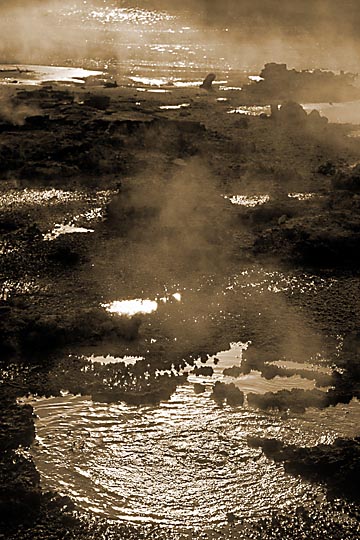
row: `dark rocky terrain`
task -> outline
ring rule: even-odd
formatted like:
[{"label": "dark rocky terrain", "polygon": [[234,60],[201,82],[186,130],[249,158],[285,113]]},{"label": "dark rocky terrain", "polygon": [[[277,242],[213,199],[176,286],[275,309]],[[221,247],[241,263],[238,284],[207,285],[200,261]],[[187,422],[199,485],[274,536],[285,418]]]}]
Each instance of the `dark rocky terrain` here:
[{"label": "dark rocky terrain", "polygon": [[[176,387],[184,382],[197,357],[203,358],[227,347],[234,328],[224,326],[210,339],[185,328],[182,344],[159,348],[135,366],[92,364],[83,356],[99,349],[112,354],[127,352],[137,354],[146,331],[143,318],[114,317],[99,306],[106,296],[98,283],[106,283],[102,275],[94,276],[93,266],[100,270],[110,252],[115,277],[141,276],[148,280],[147,290],[156,290],[156,275],[165,267],[175,279],[186,274],[189,281],[211,263],[214,276],[221,276],[227,265],[240,268],[245,262],[272,264],[334,275],[358,275],[360,236],[360,140],[348,137],[353,126],[330,124],[316,113],[308,115],[293,99],[302,99],[305,74],[285,73],[296,80],[283,96],[272,92],[270,101],[287,100],[269,116],[243,116],[227,114],[228,102],[217,102],[217,93],[179,89],[163,95],[139,93],[129,88],[88,89],[50,85],[6,92],[0,112],[0,169],[3,200],[11,193],[14,201],[2,204],[0,222],[2,296],[0,301],[1,407],[0,538],[12,539],[101,538],[162,538],[164,533],[147,526],[109,526],[99,520],[85,520],[72,511],[71,500],[41,492],[39,474],[25,450],[34,440],[34,420],[31,406],[18,404],[18,399],[31,394],[50,396],[65,390],[108,402],[122,400],[129,404],[156,403],[169,399]],[[330,331],[344,333],[344,345],[331,374],[317,376],[317,386],[328,390],[296,391],[247,396],[249,406],[299,412],[310,406],[322,408],[359,398],[359,337],[355,330],[359,316],[359,296],[343,310],[354,318],[339,315],[340,322],[331,319],[337,299],[329,300],[317,322]],[[270,441],[250,441],[270,458],[285,463],[286,471],[328,484],[337,497],[345,497],[354,505],[358,498],[359,441],[355,439],[305,450]],[[359,528],[328,529],[314,504],[313,513],[300,508],[293,517],[277,514],[253,524],[235,524],[212,537],[255,538],[322,538],[326,526],[329,538],[358,538]],[[90,208],[100,191],[109,193],[92,235],[63,235],[48,243],[43,240],[52,223]],[[226,374],[236,376],[257,369],[268,379],[284,374],[267,359],[250,351],[241,366]],[[84,194],[78,199],[35,205],[29,199],[19,205],[19,198],[30,189],[63,191]],[[245,397],[237,388],[220,384],[214,386],[213,399],[235,406],[242,405]],[[265,204],[250,206],[232,205],[222,197],[240,193],[250,197],[266,193],[270,198]],[[171,217],[179,186],[182,190],[175,204],[188,209],[174,221],[161,211],[166,201]],[[149,244],[155,245],[161,264],[148,257],[144,262],[139,254]],[[268,93],[267,66],[263,83],[248,93],[252,100],[258,92]],[[16,284],[36,280],[40,290],[16,290]],[[238,107],[241,97],[228,91],[230,104]],[[350,79],[345,92],[346,99],[356,97]],[[186,101],[188,108],[160,109],[162,105],[174,105]],[[314,194],[308,198],[288,197],[293,192]],[[210,367],[195,367],[195,373],[209,374]],[[344,97],[342,79],[334,94]],[[257,328],[251,330],[249,338],[263,336]],[[190,177],[196,188],[184,184],[184,177]],[[129,258],[138,263],[133,270]],[[330,98],[322,92],[318,99]]]},{"label": "dark rocky terrain", "polygon": [[244,95],[253,102],[270,103],[277,102],[281,103],[286,100],[293,100],[301,103],[308,102],[335,102],[350,101],[359,99],[359,89],[356,85],[356,79],[357,75],[343,72],[336,74],[332,72],[319,69],[298,71],[295,69],[288,69],[287,64],[268,63],[260,73],[261,80],[244,88]]}]

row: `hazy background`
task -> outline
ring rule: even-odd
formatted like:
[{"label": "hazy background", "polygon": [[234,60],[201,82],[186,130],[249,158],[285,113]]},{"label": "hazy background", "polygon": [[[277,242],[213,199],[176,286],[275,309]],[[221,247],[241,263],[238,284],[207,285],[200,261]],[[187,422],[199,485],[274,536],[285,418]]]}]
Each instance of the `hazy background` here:
[{"label": "hazy background", "polygon": [[[183,59],[183,66],[201,63],[217,69],[216,63],[238,69],[245,67],[257,69],[268,61],[283,61],[296,68],[317,67],[357,71],[360,63],[360,50],[358,30],[360,22],[360,3],[354,0],[304,0],[300,1],[272,0],[149,0],[138,1],[77,0],[0,0],[0,62],[37,63],[88,63],[91,59],[105,63],[128,60],[135,64],[144,59],[151,44],[170,46],[178,46],[178,64]],[[158,56],[159,62],[169,60],[163,50]],[[193,58],[185,47],[190,47]]]}]

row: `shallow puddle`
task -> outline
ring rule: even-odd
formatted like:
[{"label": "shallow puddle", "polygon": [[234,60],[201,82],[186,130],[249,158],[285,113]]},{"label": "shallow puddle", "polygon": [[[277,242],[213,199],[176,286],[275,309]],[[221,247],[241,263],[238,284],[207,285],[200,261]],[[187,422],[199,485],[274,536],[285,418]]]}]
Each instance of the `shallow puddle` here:
[{"label": "shallow puddle", "polygon": [[115,357],[110,355],[104,356],[97,356],[93,355],[87,358],[87,359],[94,363],[100,363],[105,365],[112,364],[118,364],[116,363],[122,362],[126,365],[132,365],[136,364],[137,361],[145,359],[143,358],[145,357],[133,356]]},{"label": "shallow puddle", "polygon": [[181,103],[183,104],[175,105],[165,105],[158,107],[162,110],[178,110],[184,108],[190,107],[190,103]]},{"label": "shallow puddle", "polygon": [[239,114],[251,116],[259,116],[262,114],[270,115],[271,111],[271,110],[270,106],[247,106],[243,105],[232,109],[228,111],[228,114]]},{"label": "shallow puddle", "polygon": [[263,195],[255,195],[251,196],[245,195],[239,195],[225,196],[224,198],[229,200],[233,204],[252,208],[253,207],[264,204],[270,200],[270,196],[267,194]]},{"label": "shallow puddle", "polygon": [[302,201],[314,199],[318,199],[322,197],[324,197],[324,195],[318,193],[304,192],[291,192],[293,193],[288,193],[288,197]]},{"label": "shallow puddle", "polygon": [[114,301],[108,304],[104,304],[102,305],[109,313],[131,317],[138,314],[148,314],[152,313],[157,310],[158,306],[158,302],[153,300],[147,299],[135,299],[129,300]]},{"label": "shallow puddle", "polygon": [[182,294],[178,292],[174,293],[156,297],[156,299],[140,299],[142,298],[132,299],[116,300],[109,303],[102,304],[102,307],[106,309],[109,313],[130,317],[141,314],[150,314],[156,312],[160,303],[165,304],[171,303],[175,301],[180,303],[182,299]]},{"label": "shallow puddle", "polygon": [[[242,375],[235,377],[224,374],[224,370],[235,366],[240,367],[243,356],[243,351],[247,349],[249,345],[248,343],[230,343],[230,350],[220,352],[215,355],[210,357],[206,365],[210,365],[213,369],[213,376],[202,376],[190,375],[188,381],[195,383],[201,383],[212,388],[215,381],[219,381],[227,383],[232,383],[245,393],[253,392],[259,394],[263,394],[267,392],[276,392],[284,389],[289,390],[293,388],[311,389],[315,388],[315,380],[306,379],[297,374],[287,377],[281,376],[277,376],[270,380],[265,379],[259,371],[253,370],[248,374]],[[291,369],[315,371],[322,369],[326,372],[332,372],[321,367],[306,363],[301,364],[296,362],[279,361],[272,364]],[[199,360],[196,365],[200,368],[203,364]]]},{"label": "shallow puddle", "polygon": [[[90,205],[104,205],[110,198],[114,192],[110,190],[101,190],[90,193],[90,192],[78,190],[64,190],[53,188],[49,189],[20,187],[15,187],[9,183],[4,182],[1,192],[0,203],[0,209],[5,210],[12,208],[17,209],[28,206],[33,208],[40,207],[52,207],[66,205],[75,205],[81,201],[83,209],[84,203]],[[84,211],[86,212],[99,212],[100,208],[92,208]]]},{"label": "shallow puddle", "polygon": [[[83,271],[88,274],[93,304],[108,312],[108,317],[141,315],[139,343],[126,344],[112,356],[103,351],[86,357],[90,362],[108,365],[124,362],[128,368],[151,355],[167,362],[193,351],[195,359],[200,351],[211,351],[205,364],[198,360],[196,366],[213,367],[212,376],[190,374],[187,383],[178,387],[169,400],[157,406],[134,407],[121,403],[97,403],[86,397],[67,394],[56,398],[32,400],[36,415],[37,440],[31,449],[45,489],[56,490],[73,498],[79,508],[116,521],[152,522],[172,527],[207,528],[227,523],[227,513],[232,512],[244,519],[267,516],[270,510],[284,510],[291,514],[295,507],[325,498],[325,489],[286,474],[282,465],[267,460],[258,449],[248,447],[247,437],[274,437],[286,443],[307,446],[323,443],[330,444],[338,437],[351,437],[359,434],[360,406],[357,401],[323,410],[308,410],[302,415],[267,413],[249,408],[247,399],[242,407],[219,406],[211,397],[215,381],[233,383],[246,394],[296,388],[313,389],[317,372],[329,373],[328,362],[320,346],[330,337],[325,333],[312,342],[322,324],[321,311],[332,296],[327,294],[333,285],[339,301],[338,318],[344,320],[350,311],[343,297],[356,298],[355,287],[343,288],[333,279],[256,267],[230,269],[220,284],[211,273],[211,265],[218,254],[214,248],[199,281],[165,287],[168,261],[156,260],[155,271],[146,257],[137,259],[129,248],[129,262],[121,259],[122,243],[114,241],[106,251],[100,251]],[[116,59],[109,61],[109,71],[120,79],[118,84],[154,94],[174,93],[172,103],[159,106],[163,110],[179,110],[190,106],[185,96],[175,100],[175,89],[194,89],[199,87],[210,68],[217,71],[216,87],[227,97],[230,91],[239,92],[247,78],[255,82],[262,79],[245,71],[244,56],[240,51],[241,61],[224,39],[225,29],[212,37],[188,17],[172,16],[164,12],[137,8],[94,7],[84,1],[80,7],[63,7],[61,22],[72,20],[79,31],[79,41],[99,42],[99,55],[104,46],[101,40],[121,35],[121,42],[115,41]],[[88,223],[102,218],[107,196],[51,189],[37,190],[4,190],[0,208],[51,207],[52,214],[39,216],[39,225],[46,241],[64,234],[93,232]],[[266,380],[258,370],[235,378],[224,374],[224,369],[239,365],[250,338],[261,343],[280,343],[283,348],[273,364],[291,370],[314,372],[314,379],[294,374]],[[81,84],[90,76],[99,77],[102,71],[50,66],[14,66],[7,73],[0,68],[1,82],[37,84],[53,80]],[[360,123],[360,101],[346,104],[306,104],[306,110],[317,109],[331,121]],[[21,293],[34,294],[41,291],[36,281],[21,279],[2,282],[2,299]],[[267,193],[254,195],[230,195],[226,197],[231,204],[252,208],[266,203],[271,199]],[[257,116],[270,113],[270,106],[235,106],[228,102],[227,113]],[[84,285],[71,276],[68,286],[77,309],[83,309]],[[305,193],[289,193],[290,198],[309,200],[319,195]],[[198,254],[192,254],[183,262],[187,272]],[[229,335],[233,341],[228,349],[213,355],[214,351],[229,344]],[[308,302],[296,304],[299,295],[308,295]],[[175,258],[169,268],[180,266],[184,260]],[[226,102],[228,98],[215,95],[212,101]],[[65,296],[57,301],[59,311],[67,300]],[[173,163],[180,167],[187,163],[178,158]],[[75,205],[82,201],[87,203],[84,211]],[[204,385],[203,392],[197,394],[195,385]],[[128,284],[125,276],[128,263],[130,268]],[[93,28],[107,32],[94,35]]]},{"label": "shallow puddle", "polygon": [[54,229],[49,233],[45,234],[43,238],[45,241],[49,241],[54,240],[60,236],[65,234],[86,233],[93,233],[95,230],[82,227],[78,227],[72,224],[56,224]]},{"label": "shallow puddle", "polygon": [[24,206],[39,206],[43,205],[50,206],[58,205],[62,203],[69,203],[82,200],[84,196],[80,191],[67,191],[53,188],[51,189],[36,189],[32,188],[16,189],[11,189],[1,192],[0,206],[3,210],[13,206],[17,208]]}]

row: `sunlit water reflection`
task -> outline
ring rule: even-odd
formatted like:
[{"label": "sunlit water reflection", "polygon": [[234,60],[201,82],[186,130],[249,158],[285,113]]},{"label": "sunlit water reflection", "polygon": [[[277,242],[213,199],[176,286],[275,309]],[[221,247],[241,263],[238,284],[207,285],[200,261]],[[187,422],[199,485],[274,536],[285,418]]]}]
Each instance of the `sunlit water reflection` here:
[{"label": "sunlit water reflection", "polygon": [[109,355],[105,356],[97,356],[93,355],[87,358],[92,362],[95,363],[105,364],[104,365],[122,362],[126,365],[135,365],[137,361],[145,359],[143,357],[135,356],[125,356],[120,358]]},{"label": "sunlit water reflection", "polygon": [[[57,7],[46,10],[47,26],[55,26],[60,34],[69,32],[68,55],[59,46],[59,51],[50,49],[48,56],[52,65],[15,64],[0,66],[0,83],[11,84],[15,82],[37,84],[47,81],[58,81],[64,83],[84,83],[86,78],[93,79],[106,74],[120,85],[144,88],[171,86],[175,88],[198,87],[207,73],[214,71],[218,75],[214,86],[221,91],[228,90],[240,92],[244,84],[260,82],[259,70],[266,62],[274,61],[272,47],[247,42],[251,39],[239,40],[239,27],[234,35],[232,28],[220,27],[206,28],[194,14],[183,11],[147,9],[131,1],[125,6],[110,5],[100,6],[90,1],[72,7]],[[344,103],[304,104],[305,110],[317,109],[332,122],[360,123],[359,101]],[[270,107],[253,107],[242,106],[230,108],[228,112],[249,115],[270,114]],[[301,63],[301,53],[294,47],[287,47],[282,52],[281,60],[296,64]],[[306,55],[309,64],[303,67],[311,67],[311,53]],[[36,60],[37,51],[30,51]],[[306,39],[300,46],[305,47]],[[38,22],[35,15],[34,26]],[[31,17],[28,22],[31,27]]]},{"label": "sunlit water reflection", "polygon": [[[26,81],[30,84],[41,81],[58,80],[64,82],[83,82],[83,78],[108,70],[117,77],[119,83],[127,85],[150,84],[153,79],[163,79],[177,86],[197,86],[210,69],[222,74],[220,78],[227,84],[229,76],[234,80],[233,86],[239,86],[238,75],[246,71],[245,76],[240,75],[241,82],[258,71],[252,67],[244,66],[244,56],[239,52],[236,56],[242,62],[236,62],[233,47],[226,46],[227,30],[213,28],[212,32],[208,32],[187,12],[174,12],[145,8],[130,2],[125,6],[114,5],[99,6],[90,0],[72,6],[44,8],[40,22],[48,27],[55,26],[60,37],[65,34],[66,39],[57,50],[45,47],[52,64],[43,69],[39,66],[13,65],[14,72],[4,73],[3,82],[12,83],[16,80]],[[39,15],[35,10],[35,14],[29,14],[27,23],[31,28],[34,16],[33,26],[39,28]],[[31,49],[28,53],[33,58],[40,58],[39,65],[43,60],[44,54]],[[88,67],[93,73],[77,69],[77,65]],[[66,68],[67,65],[76,68],[72,71]],[[52,66],[66,66],[57,68]]]},{"label": "sunlit water reflection", "polygon": [[[241,407],[219,406],[211,397],[215,381],[232,382],[247,395],[294,388],[313,389],[316,380],[295,375],[265,380],[258,370],[235,378],[223,374],[224,369],[240,365],[244,351],[251,344],[240,341],[241,322],[236,319],[237,336],[229,348],[209,357],[205,365],[213,368],[213,376],[190,373],[187,382],[176,389],[169,401],[153,406],[134,407],[121,403],[98,403],[86,397],[67,395],[50,399],[36,398],[33,403],[36,414],[37,441],[32,450],[45,489],[57,490],[72,497],[80,509],[117,521],[150,522],[182,528],[211,527],[225,523],[228,511],[247,518],[266,515],[271,508],[289,510],[297,505],[307,505],[317,497],[320,501],[325,495],[325,488],[286,474],[282,465],[263,458],[260,450],[248,447],[247,437],[274,437],[286,443],[302,446],[312,446],[320,443],[331,444],[338,436],[351,437],[358,435],[360,407],[357,401],[319,411],[308,409],[304,415],[263,412],[249,407],[247,398]],[[279,356],[277,365],[290,369],[328,372],[326,357],[316,358],[304,352],[301,341],[309,340],[307,328],[284,301],[284,295],[315,295],[338,286],[336,279],[255,267],[250,267],[224,279],[219,289],[213,276],[207,275],[190,288],[177,283],[169,284],[165,294],[144,294],[143,299],[157,303],[157,310],[142,315],[144,321],[143,342],[137,350],[126,351],[118,358],[100,350],[88,358],[92,362],[111,364],[111,369],[116,369],[116,361],[125,362],[128,368],[141,357],[146,360],[151,351],[173,352],[175,340],[169,346],[168,340],[177,338],[179,345],[189,337],[203,336],[201,329],[208,333],[218,327],[219,331],[250,309],[255,299],[259,299],[259,308],[254,304],[254,325],[258,312],[271,308],[282,329],[286,325],[286,337],[291,340],[283,345],[291,351],[286,361]],[[144,307],[139,297],[135,304],[114,304],[119,307],[135,308],[136,313]],[[214,301],[205,300],[205,290]],[[195,384],[204,385],[197,394]],[[216,317],[216,327],[208,321]],[[315,365],[305,362],[311,358]],[[168,331],[165,337],[163,323]]]},{"label": "sunlit water reflection", "polygon": [[87,28],[90,32],[98,34],[102,44],[99,54],[103,54],[105,49],[115,52],[107,65],[123,74],[129,82],[152,85],[156,79],[159,86],[170,81],[176,85],[188,85],[192,82],[198,85],[198,81],[191,81],[191,71],[194,75],[197,71],[208,70],[210,66],[226,73],[230,70],[230,64],[223,54],[219,54],[219,47],[226,37],[226,32],[215,30],[212,35],[205,33],[201,27],[196,24],[189,13],[172,12],[163,10],[147,9],[137,5],[118,6],[92,7],[91,3],[72,9],[64,8],[60,14],[61,20],[79,28]]},{"label": "sunlit water reflection", "polygon": [[57,66],[35,65],[10,65],[2,64],[0,67],[0,84],[9,84],[20,83],[28,85],[37,85],[46,82],[56,81],[62,83],[71,83],[84,84],[86,78],[101,75],[101,71],[84,69],[79,67]]},{"label": "sunlit water reflection", "polygon": [[[271,200],[271,196],[268,194],[262,194],[250,195],[239,194],[235,195],[224,195],[224,198],[230,201],[232,204],[242,206],[249,208],[253,208],[257,206],[263,205],[267,203]],[[308,201],[316,199],[324,198],[325,194],[321,193],[311,192],[291,192],[286,195],[291,199],[296,199],[300,201]]]},{"label": "sunlit water reflection", "polygon": [[82,227],[78,227],[74,225],[66,224],[57,224],[53,230],[49,233],[45,234],[43,238],[49,241],[54,240],[60,236],[66,234],[91,233],[95,230]]},{"label": "sunlit water reflection", "polygon": [[[219,406],[209,397],[215,380],[234,382],[245,392],[262,392],[295,387],[313,388],[313,382],[296,377],[281,378],[265,381],[257,371],[236,380],[224,377],[222,369],[238,363],[239,350],[218,354],[221,361],[214,367],[215,375],[211,378],[190,376],[189,383],[179,387],[168,402],[156,407],[135,408],[122,404],[100,404],[78,396],[34,400],[37,416],[37,441],[32,450],[45,488],[58,490],[73,497],[78,506],[114,520],[149,521],[186,527],[223,523],[229,511],[244,517],[263,515],[270,509],[278,509],[306,503],[315,495],[324,496],[324,489],[287,475],[280,464],[271,463],[246,444],[247,436],[277,437],[285,442],[309,446],[319,443],[330,443],[338,436],[358,435],[359,407],[357,402],[320,411],[309,410],[301,417],[282,418],[276,413],[265,414],[247,407],[232,408]],[[89,12],[85,10],[64,14],[78,17],[79,24],[112,25],[114,32],[129,26],[129,32],[123,34],[123,42],[116,44],[120,52],[126,49],[129,54],[121,56],[109,66],[118,69],[124,74],[123,83],[148,88],[156,92],[167,92],[166,86],[198,86],[209,67],[221,69],[220,90],[240,90],[236,77],[222,57],[217,54],[218,49],[202,41],[198,32],[159,12],[126,9],[110,10],[105,8]],[[255,292],[260,296],[298,290],[305,292],[320,290],[323,284],[320,278],[309,276],[300,277],[250,268],[231,278],[221,294],[241,293],[242,302],[254,297]],[[246,114],[269,113],[269,108],[241,108],[231,112]],[[235,204],[256,205],[268,200],[247,198],[233,200]],[[115,300],[107,305],[113,314],[123,314],[121,301]],[[205,384],[205,392],[197,395],[192,387],[195,382]],[[91,359],[106,363],[115,363],[118,359],[108,356]],[[219,304],[217,316],[225,319],[229,314]],[[149,29],[144,34],[134,33],[132,25]],[[58,195],[52,193],[44,196],[57,201]]]},{"label": "sunlit water reflection", "polygon": [[270,115],[270,106],[257,106],[253,105],[249,106],[241,105],[241,106],[234,108],[231,109],[227,112],[230,114],[240,114],[248,116],[260,116],[261,114],[265,114]]},{"label": "sunlit water reflection", "polygon": [[226,199],[229,199],[232,204],[248,207],[253,207],[264,204],[270,200],[270,196],[267,194],[263,195],[255,195],[251,196],[247,195],[239,195],[225,196]]},{"label": "sunlit water reflection", "polygon": [[[16,187],[4,181],[0,199],[0,208],[3,212],[20,211],[25,212],[28,208],[36,217],[36,223],[43,232],[43,240],[48,241],[54,240],[64,234],[84,233],[95,232],[92,228],[83,225],[100,221],[103,217],[106,203],[113,192],[109,190],[100,190],[91,192],[76,190],[72,191],[59,189],[24,188]],[[63,222],[53,223],[57,218],[61,218]]]},{"label": "sunlit water reflection", "polygon": [[313,110],[317,110],[321,115],[327,117],[330,122],[339,123],[360,124],[360,101],[350,101],[352,102],[334,103],[312,103],[303,105],[304,109],[309,113]]},{"label": "sunlit water reflection", "polygon": [[104,304],[103,307],[110,313],[120,315],[125,315],[131,317],[137,314],[148,314],[153,312],[157,310],[158,304],[156,301],[147,299],[135,299],[131,300],[114,301],[109,304]]},{"label": "sunlit water reflection", "polygon": [[227,512],[234,511],[243,518],[266,514],[269,509],[284,509],[295,504],[305,504],[316,495],[323,497],[323,489],[285,474],[282,466],[266,460],[259,451],[249,447],[246,441],[247,435],[276,437],[291,443],[309,445],[332,442],[337,435],[354,435],[354,423],[359,417],[359,403],[320,412],[308,411],[303,417],[281,420],[277,414],[265,414],[245,408],[218,407],[209,397],[210,389],[200,395],[195,394],[190,384],[179,388],[168,403],[163,403],[158,407],[144,407],[139,409],[121,404],[103,405],[82,397],[70,397],[35,400],[38,441],[33,448],[33,454],[42,476],[43,487],[55,489],[73,497],[79,507],[114,520],[153,522],[188,527],[224,523]]}]

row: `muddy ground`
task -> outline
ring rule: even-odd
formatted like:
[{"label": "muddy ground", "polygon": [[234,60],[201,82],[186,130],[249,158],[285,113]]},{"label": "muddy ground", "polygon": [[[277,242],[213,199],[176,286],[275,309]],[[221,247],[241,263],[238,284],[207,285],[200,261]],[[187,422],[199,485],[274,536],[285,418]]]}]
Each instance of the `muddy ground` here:
[{"label": "muddy ground", "polygon": [[[355,126],[330,124],[316,115],[307,116],[297,104],[286,104],[277,114],[256,116],[228,114],[229,108],[241,105],[237,92],[226,91],[226,101],[219,101],[220,93],[178,88],[161,94],[122,88],[89,88],[53,85],[7,90],[0,110],[1,238],[0,274],[2,286],[0,310],[1,340],[1,471],[0,506],[3,538],[157,538],[165,533],[150,527],[114,526],[72,514],[72,501],[41,492],[39,476],[32,461],[23,452],[34,440],[34,421],[31,407],[17,404],[17,399],[30,394],[52,396],[66,390],[106,401],[122,400],[130,404],[153,403],[168,399],[200,357],[205,363],[209,355],[227,348],[235,333],[253,344],[238,374],[257,368],[268,378],[280,375],[268,361],[278,357],[289,327],[281,303],[265,307],[261,317],[256,319],[257,305],[237,306],[234,298],[227,307],[234,316],[221,321],[214,316],[210,326],[193,325],[186,312],[197,303],[200,316],[215,312],[215,299],[201,293],[201,281],[206,274],[222,289],[224,276],[252,266],[312,273],[317,278],[335,276],[337,281],[331,291],[294,297],[290,301],[313,314],[314,341],[308,345],[310,355],[315,342],[324,351],[333,370],[328,379],[318,384],[330,388],[318,395],[318,390],[254,396],[250,406],[291,411],[313,406],[321,408],[359,398],[359,319],[358,270],[360,239],[360,139],[349,137]],[[300,449],[283,448],[265,441],[250,441],[274,459],[285,462],[289,471],[327,484],[333,496],[347,499],[358,517],[359,440],[352,440],[303,454]],[[358,528],[345,523],[343,529],[329,528],[314,506],[312,513],[300,508],[294,516],[276,514],[248,528],[233,523],[214,538],[323,538],[325,528],[329,538],[358,538]],[[102,307],[116,298],[120,286],[122,298],[158,297],[164,282],[172,284],[164,294],[176,294],[179,282],[191,292],[189,302],[179,316],[174,299],[158,310],[151,330],[142,315],[130,318],[112,315]],[[133,370],[123,363],[101,367],[86,360],[90,354],[139,355],[155,334],[156,338],[145,360]],[[254,198],[267,194],[266,203],[249,206],[230,203],[231,196],[240,195]],[[55,224],[74,226],[93,231],[63,235]],[[241,398],[225,388],[221,397],[241,405]],[[343,349],[334,356],[331,352],[338,335],[343,336]],[[327,338],[317,343],[317,332]],[[342,474],[331,474],[333,464]],[[313,195],[288,197],[288,193]],[[280,317],[274,322],[274,309]]]}]

